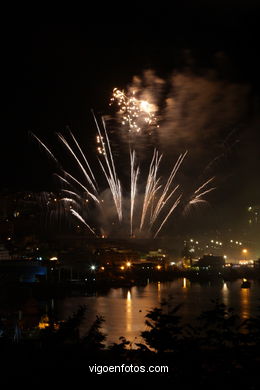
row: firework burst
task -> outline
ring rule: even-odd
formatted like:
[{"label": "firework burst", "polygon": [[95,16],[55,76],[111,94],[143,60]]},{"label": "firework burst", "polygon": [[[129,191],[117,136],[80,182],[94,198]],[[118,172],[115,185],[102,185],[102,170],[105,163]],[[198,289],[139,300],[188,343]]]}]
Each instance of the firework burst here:
[{"label": "firework burst", "polygon": [[112,97],[110,101],[110,105],[116,103],[119,108],[119,114],[121,118],[121,122],[122,126],[132,133],[139,133],[142,131],[147,131],[149,134],[154,128],[159,127],[157,118],[155,114],[157,109],[154,105],[145,100],[139,100],[136,96],[136,91],[134,90],[127,94],[117,88],[114,88]]}]

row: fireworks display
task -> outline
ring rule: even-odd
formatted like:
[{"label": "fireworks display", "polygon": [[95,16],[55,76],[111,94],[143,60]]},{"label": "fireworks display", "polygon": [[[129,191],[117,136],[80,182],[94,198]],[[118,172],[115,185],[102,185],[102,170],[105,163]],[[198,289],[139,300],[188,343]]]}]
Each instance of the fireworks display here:
[{"label": "fireworks display", "polygon": [[159,127],[156,115],[155,116],[156,107],[152,104],[145,100],[141,100],[137,99],[135,90],[126,94],[122,91],[117,88],[114,88],[112,97],[110,101],[110,106],[114,103],[118,104],[119,110],[119,114],[121,118],[121,124],[131,132],[138,133],[142,131],[147,131],[149,134],[154,128]]},{"label": "fireworks display", "polygon": [[[98,120],[93,112],[97,133],[96,139],[98,147],[97,154],[98,165],[91,166],[85,154],[76,138],[70,130],[68,138],[57,132],[58,139],[59,139],[78,167],[79,175],[73,174],[64,169],[51,151],[38,137],[34,135],[37,141],[52,158],[59,168],[60,172],[56,174],[62,185],[62,196],[57,203],[62,203],[69,214],[78,219],[87,229],[91,233],[98,237],[109,236],[111,227],[116,225],[126,237],[157,237],[184,197],[188,199],[184,207],[185,214],[194,205],[208,202],[202,197],[212,191],[214,187],[208,188],[214,177],[209,178],[188,197],[181,185],[177,180],[177,175],[186,158],[188,151],[180,154],[169,170],[168,174],[162,174],[162,164],[163,156],[155,146],[150,152],[150,146],[147,146],[147,156],[140,160],[133,144],[129,145],[129,171],[120,176],[104,117]],[[142,132],[157,126],[157,120],[155,114],[155,108],[149,102],[137,99],[134,92],[126,94],[115,87],[111,104],[116,101],[119,107],[119,113],[122,118],[122,126],[127,126],[130,132]],[[101,186],[97,178],[102,178],[107,188],[100,190]],[[126,159],[126,155],[121,157]]]}]

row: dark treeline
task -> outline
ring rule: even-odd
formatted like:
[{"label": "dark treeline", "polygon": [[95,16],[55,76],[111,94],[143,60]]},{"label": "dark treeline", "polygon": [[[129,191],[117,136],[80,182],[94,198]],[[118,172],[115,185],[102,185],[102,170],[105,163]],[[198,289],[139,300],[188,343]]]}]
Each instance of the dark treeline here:
[{"label": "dark treeline", "polygon": [[[122,337],[119,343],[115,343],[109,346],[105,344],[106,336],[101,329],[104,318],[98,317],[85,335],[80,336],[79,328],[86,313],[86,307],[79,307],[77,311],[57,328],[53,322],[48,327],[39,331],[38,337],[33,339],[26,339],[17,334],[17,337],[10,337],[7,331],[0,336],[1,360],[1,378],[11,382],[17,379],[21,382],[52,384],[56,381],[71,381],[75,384],[85,380],[86,385],[92,381],[105,385],[113,381],[121,380],[127,383],[152,383],[171,384],[176,388],[190,388],[190,383],[195,387],[215,389],[215,388],[254,389],[260,388],[260,316],[243,320],[230,308],[218,301],[214,301],[210,310],[202,312],[197,320],[196,325],[184,324],[178,312],[181,305],[173,306],[167,303],[162,303],[161,307],[151,310],[146,317],[147,330],[141,333],[144,343],[133,344]],[[89,366],[94,365],[123,365],[148,366],[168,365],[169,373],[110,373],[99,375],[95,373],[90,373]]]}]

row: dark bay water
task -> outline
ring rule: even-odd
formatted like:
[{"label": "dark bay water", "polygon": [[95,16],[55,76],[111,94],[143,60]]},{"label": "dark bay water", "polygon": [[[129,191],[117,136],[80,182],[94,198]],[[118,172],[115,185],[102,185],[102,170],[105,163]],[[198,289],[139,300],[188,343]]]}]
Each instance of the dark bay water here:
[{"label": "dark bay water", "polygon": [[54,303],[56,307],[55,310],[59,318],[65,318],[69,315],[80,305],[85,304],[88,308],[86,319],[82,325],[81,331],[84,332],[92,322],[98,314],[105,317],[105,322],[103,328],[104,332],[108,335],[107,343],[118,341],[120,336],[125,336],[130,342],[140,341],[140,332],[146,329],[145,318],[147,311],[159,306],[160,302],[164,300],[172,305],[182,303],[184,303],[179,312],[185,323],[193,321],[200,314],[202,310],[212,307],[211,299],[218,299],[229,307],[233,307],[240,316],[244,319],[257,314],[257,309],[260,304],[260,284],[256,281],[252,282],[250,290],[241,288],[241,281],[239,280],[233,282],[219,283],[205,283],[207,284],[191,283],[184,278],[171,282],[155,283],[151,283],[144,287],[133,287],[129,289],[122,288],[112,289],[105,295],[97,294],[91,297],[71,297]]},{"label": "dark bay water", "polygon": [[226,305],[235,309],[236,313],[244,319],[257,314],[257,309],[260,304],[260,283],[252,280],[250,289],[241,289],[241,280],[230,282],[209,282],[202,284],[196,282],[190,283],[188,279],[183,278],[170,282],[161,282],[149,283],[145,286],[139,287],[110,289],[106,294],[98,292],[90,296],[73,296],[61,299],[39,300],[32,298],[19,302],[19,297],[15,297],[13,302],[0,301],[0,309],[2,313],[16,311],[22,319],[25,328],[36,327],[42,315],[54,316],[56,320],[63,320],[75,312],[80,305],[87,305],[86,317],[81,327],[81,335],[85,332],[93,322],[97,315],[102,315],[105,319],[103,330],[107,335],[107,343],[118,342],[121,335],[132,342],[141,341],[140,332],[146,329],[145,316],[149,310],[159,306],[161,301],[165,301],[172,305],[183,303],[179,313],[182,317],[184,323],[191,322],[204,310],[212,307],[211,300],[218,299]]}]

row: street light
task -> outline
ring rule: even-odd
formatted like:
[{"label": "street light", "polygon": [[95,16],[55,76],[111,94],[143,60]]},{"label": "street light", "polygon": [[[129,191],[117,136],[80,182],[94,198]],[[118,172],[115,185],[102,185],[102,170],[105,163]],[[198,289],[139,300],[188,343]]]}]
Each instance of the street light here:
[{"label": "street light", "polygon": [[247,260],[247,257],[248,251],[245,247],[242,251],[242,252],[244,256],[244,260]]}]

